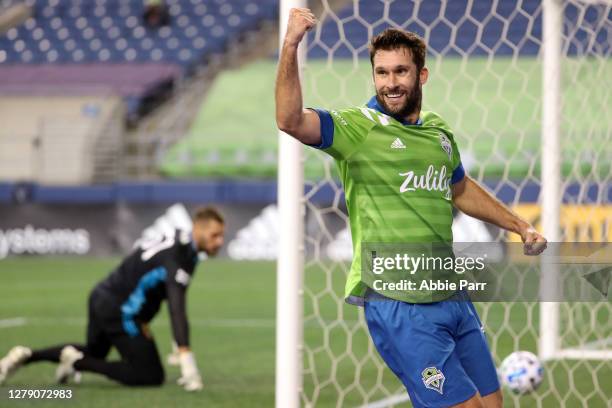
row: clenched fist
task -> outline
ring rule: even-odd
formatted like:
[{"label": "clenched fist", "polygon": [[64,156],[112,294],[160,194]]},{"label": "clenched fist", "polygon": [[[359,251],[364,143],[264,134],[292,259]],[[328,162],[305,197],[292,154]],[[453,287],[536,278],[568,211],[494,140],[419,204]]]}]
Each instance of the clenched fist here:
[{"label": "clenched fist", "polygon": [[296,46],[301,42],[306,32],[313,28],[317,21],[314,15],[308,8],[291,8],[285,38],[285,42],[289,45]]},{"label": "clenched fist", "polygon": [[520,232],[521,237],[524,244],[524,255],[538,255],[544,251],[547,247],[547,241],[545,237],[532,227],[528,226]]}]

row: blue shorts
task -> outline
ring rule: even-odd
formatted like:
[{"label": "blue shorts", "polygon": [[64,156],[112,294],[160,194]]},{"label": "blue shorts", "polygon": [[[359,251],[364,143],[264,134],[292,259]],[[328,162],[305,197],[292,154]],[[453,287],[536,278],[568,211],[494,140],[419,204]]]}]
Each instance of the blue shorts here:
[{"label": "blue shorts", "polygon": [[403,383],[407,390],[414,407],[448,407],[468,400],[478,392],[483,396],[493,393],[500,388],[496,370],[477,312],[466,294],[458,293],[452,299],[434,303],[414,304],[388,299],[374,293],[365,301],[365,316],[371,337],[379,353],[389,367]]}]

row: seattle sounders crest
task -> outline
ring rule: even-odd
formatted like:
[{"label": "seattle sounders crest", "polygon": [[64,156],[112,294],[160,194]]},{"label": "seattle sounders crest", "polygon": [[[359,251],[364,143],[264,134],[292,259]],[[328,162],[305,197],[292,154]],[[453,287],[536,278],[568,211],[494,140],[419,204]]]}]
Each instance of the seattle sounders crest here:
[{"label": "seattle sounders crest", "polygon": [[428,367],[422,371],[422,379],[424,384],[426,388],[431,389],[440,393],[443,394],[443,388],[445,377],[443,373],[435,367]]},{"label": "seattle sounders crest", "polygon": [[442,133],[439,133],[439,138],[442,149],[446,152],[450,160],[452,157],[452,146],[447,136]]}]

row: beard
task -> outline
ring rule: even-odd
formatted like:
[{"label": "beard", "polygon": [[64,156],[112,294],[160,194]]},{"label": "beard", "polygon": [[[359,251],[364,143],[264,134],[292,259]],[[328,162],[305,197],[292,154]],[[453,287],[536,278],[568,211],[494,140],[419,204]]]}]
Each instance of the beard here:
[{"label": "beard", "polygon": [[397,106],[391,106],[386,103],[383,94],[388,93],[400,92],[403,90],[398,87],[391,89],[386,89],[376,92],[376,98],[378,103],[385,111],[387,113],[396,118],[404,119],[411,114],[418,112],[421,108],[422,98],[422,88],[417,75],[417,77],[414,84],[407,94],[404,104]]}]

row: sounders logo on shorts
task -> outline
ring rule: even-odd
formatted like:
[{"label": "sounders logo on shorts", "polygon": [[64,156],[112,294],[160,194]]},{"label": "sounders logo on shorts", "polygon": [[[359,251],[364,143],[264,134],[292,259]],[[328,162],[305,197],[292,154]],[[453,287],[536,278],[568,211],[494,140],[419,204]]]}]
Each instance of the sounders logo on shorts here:
[{"label": "sounders logo on shorts", "polygon": [[426,388],[439,392],[441,394],[443,394],[443,388],[445,377],[443,373],[435,367],[428,367],[422,371],[422,379],[424,384]]},{"label": "sounders logo on shorts", "polygon": [[430,164],[425,174],[417,174],[413,171],[409,171],[404,173],[399,173],[399,175],[405,178],[400,187],[400,193],[421,190],[445,192],[448,198],[450,195],[450,186],[451,178],[445,165],[441,166],[440,170],[435,169],[433,165]]}]

